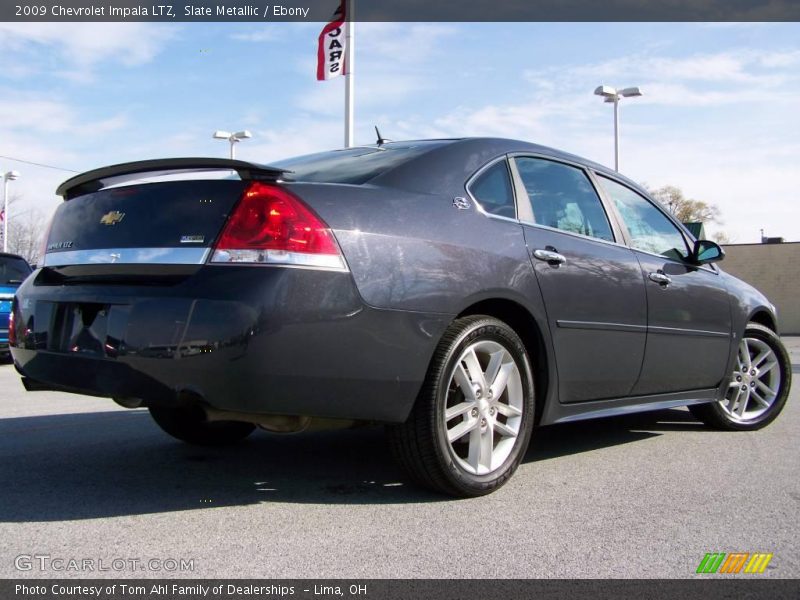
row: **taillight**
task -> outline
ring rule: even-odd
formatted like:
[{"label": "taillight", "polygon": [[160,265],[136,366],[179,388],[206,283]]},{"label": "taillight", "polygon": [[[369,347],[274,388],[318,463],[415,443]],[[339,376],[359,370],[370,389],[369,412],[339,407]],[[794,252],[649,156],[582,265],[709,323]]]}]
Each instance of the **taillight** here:
[{"label": "taillight", "polygon": [[311,266],[344,269],[345,264],[336,240],[327,225],[298,198],[283,188],[259,182],[250,184],[229,219],[215,248],[210,262],[219,263],[282,264]]},{"label": "taillight", "polygon": [[15,317],[15,307],[12,302],[12,309],[9,315],[8,326],[8,340],[9,346],[16,346],[16,340]]}]

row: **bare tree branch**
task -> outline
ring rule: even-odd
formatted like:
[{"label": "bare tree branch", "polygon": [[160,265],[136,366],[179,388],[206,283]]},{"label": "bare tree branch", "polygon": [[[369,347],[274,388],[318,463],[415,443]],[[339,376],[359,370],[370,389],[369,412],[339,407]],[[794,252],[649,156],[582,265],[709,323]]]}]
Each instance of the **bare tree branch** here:
[{"label": "bare tree branch", "polygon": [[[32,265],[38,263],[41,243],[47,226],[47,221],[40,210],[33,209],[16,214],[12,213],[8,231],[9,236],[8,245],[9,252],[20,255]],[[20,200],[20,195],[9,198],[9,205]]]}]

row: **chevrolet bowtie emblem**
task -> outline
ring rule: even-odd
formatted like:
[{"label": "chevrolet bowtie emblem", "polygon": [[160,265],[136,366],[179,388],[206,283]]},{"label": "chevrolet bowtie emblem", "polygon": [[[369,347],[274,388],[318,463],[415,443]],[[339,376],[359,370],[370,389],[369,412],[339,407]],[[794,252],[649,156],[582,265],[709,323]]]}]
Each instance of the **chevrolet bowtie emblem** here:
[{"label": "chevrolet bowtie emblem", "polygon": [[126,214],[118,211],[112,211],[102,216],[100,222],[105,225],[114,225],[122,221]]}]

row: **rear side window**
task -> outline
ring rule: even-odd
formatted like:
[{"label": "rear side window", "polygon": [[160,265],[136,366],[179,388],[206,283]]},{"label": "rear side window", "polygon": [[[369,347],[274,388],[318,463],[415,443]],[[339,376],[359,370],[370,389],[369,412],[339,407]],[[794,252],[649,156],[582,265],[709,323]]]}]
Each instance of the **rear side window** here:
[{"label": "rear side window", "polygon": [[515,160],[521,179],[531,202],[535,223],[569,232],[597,238],[608,241],[614,241],[610,224],[601,202],[590,181],[582,170],[571,166],[539,158],[517,157]]},{"label": "rear side window", "polygon": [[0,284],[20,283],[30,274],[31,269],[25,261],[20,258],[0,256]]},{"label": "rear side window", "polygon": [[605,177],[599,176],[601,184],[613,201],[631,237],[631,246],[635,249],[679,260],[686,258],[689,253],[687,245],[683,236],[680,231],[660,210],[644,197],[627,187]]},{"label": "rear side window", "polygon": [[469,191],[487,213],[508,218],[516,218],[515,203],[509,170],[505,160],[501,160],[484,171],[470,184]]}]

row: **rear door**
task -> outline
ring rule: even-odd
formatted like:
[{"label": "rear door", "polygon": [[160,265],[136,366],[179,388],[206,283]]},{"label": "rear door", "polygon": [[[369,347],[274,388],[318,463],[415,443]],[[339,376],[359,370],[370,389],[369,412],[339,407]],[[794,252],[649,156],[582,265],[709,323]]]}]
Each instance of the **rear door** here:
[{"label": "rear door", "polygon": [[684,391],[716,387],[725,376],[731,341],[731,311],[728,291],[713,266],[694,266],[685,261],[690,252],[686,238],[677,225],[656,205],[630,188],[607,177],[599,176],[598,181],[610,198],[626,229],[630,244],[640,264],[647,291],[648,315],[648,332],[644,363],[640,377],[633,391],[635,395]]},{"label": "rear door", "polygon": [[564,403],[623,397],[630,393],[639,375],[643,360],[646,335],[646,296],[639,264],[630,249],[617,242],[620,234],[613,229],[600,199],[587,172],[580,167],[539,157],[519,155],[513,158],[512,163],[525,238],[545,303],[556,359],[559,381],[559,399]]}]

